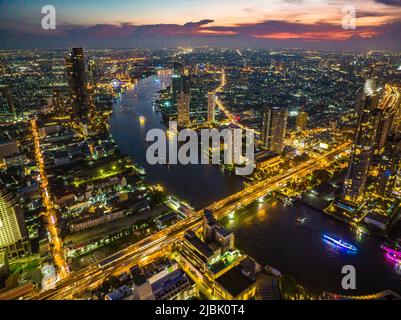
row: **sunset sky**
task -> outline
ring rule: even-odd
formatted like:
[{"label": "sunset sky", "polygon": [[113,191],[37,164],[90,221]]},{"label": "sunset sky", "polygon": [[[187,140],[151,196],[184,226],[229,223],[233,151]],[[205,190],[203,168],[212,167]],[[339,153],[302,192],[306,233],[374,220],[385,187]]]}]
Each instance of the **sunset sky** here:
[{"label": "sunset sky", "polygon": [[[401,49],[401,0],[246,0],[98,0],[64,1],[54,0],[40,1],[0,0],[0,48],[25,47],[66,47],[74,45],[89,47],[158,47],[185,45],[191,46],[206,45],[272,47],[299,47],[353,49]],[[47,4],[55,6],[57,14],[57,30],[41,30],[41,7]],[[343,30],[341,24],[344,14],[342,10],[343,6],[351,4],[355,7],[357,15],[356,30]]]}]

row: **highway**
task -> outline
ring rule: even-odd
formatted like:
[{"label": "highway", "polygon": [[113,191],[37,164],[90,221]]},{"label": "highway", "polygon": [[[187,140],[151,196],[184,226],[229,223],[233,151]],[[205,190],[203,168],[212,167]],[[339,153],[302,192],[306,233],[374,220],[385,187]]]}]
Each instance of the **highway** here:
[{"label": "highway", "polygon": [[[204,209],[190,215],[186,218],[112,255],[115,259],[108,258],[96,265],[92,265],[82,269],[78,272],[72,273],[69,277],[58,282],[56,288],[45,292],[35,293],[35,292],[23,297],[23,299],[49,299],[54,300],[75,298],[89,289],[95,288],[111,275],[120,273],[129,269],[129,267],[134,265],[146,257],[158,252],[171,245],[182,237],[186,231],[201,226]],[[313,158],[285,172],[265,181],[259,182],[241,191],[213,204],[207,208],[213,211],[217,219],[221,218],[225,215],[242,206],[245,206],[262,197],[268,193],[280,188],[286,182],[292,179],[303,177],[320,167],[327,167],[334,160],[336,156],[343,154],[349,147],[352,143],[348,142],[342,144],[327,152],[319,157]]]}]

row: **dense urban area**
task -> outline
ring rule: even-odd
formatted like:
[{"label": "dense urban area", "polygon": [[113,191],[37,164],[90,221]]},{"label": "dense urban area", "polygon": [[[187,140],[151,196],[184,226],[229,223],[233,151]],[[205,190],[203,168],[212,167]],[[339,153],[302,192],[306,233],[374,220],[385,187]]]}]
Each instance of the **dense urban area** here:
[{"label": "dense urban area", "polygon": [[[0,299],[182,300],[186,299],[231,300],[401,299],[401,54],[388,51],[351,52],[304,50],[233,49],[201,47],[169,49],[100,49],[74,48],[51,50],[0,50]],[[175,120],[179,129],[193,129],[198,133],[206,129],[216,129],[217,134],[241,129],[254,133],[254,160],[241,155],[241,163],[224,163],[227,141],[220,136],[218,146],[209,145],[207,159],[217,152],[218,164],[182,166],[169,163],[166,155],[155,154],[162,161],[152,167],[145,162],[143,149],[149,147],[142,130],[152,129],[154,123],[166,132],[170,142],[179,134],[168,126]],[[341,277],[341,266],[357,260],[360,254],[365,266],[357,269],[359,279],[381,277],[360,285],[362,291],[351,295],[341,288],[341,282],[326,287],[323,280],[317,285],[305,275],[312,261],[323,277]],[[299,237],[305,239],[313,236],[314,247],[298,246],[299,256],[294,260],[292,251],[280,244],[293,241],[294,250]],[[336,274],[325,268],[319,257],[334,259]],[[251,175],[236,175],[235,171],[245,163],[253,167]],[[283,234],[284,222],[291,226],[291,234]],[[270,222],[269,230],[252,229]],[[253,246],[246,245],[252,234]]]}]

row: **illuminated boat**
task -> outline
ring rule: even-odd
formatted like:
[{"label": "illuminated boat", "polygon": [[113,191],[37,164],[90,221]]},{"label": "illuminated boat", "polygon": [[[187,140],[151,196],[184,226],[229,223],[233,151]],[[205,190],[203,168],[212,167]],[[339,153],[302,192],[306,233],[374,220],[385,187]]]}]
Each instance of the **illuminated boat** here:
[{"label": "illuminated boat", "polygon": [[357,251],[357,248],[354,246],[340,239],[336,239],[331,237],[327,235],[323,235],[323,239],[330,244],[332,244],[339,247],[355,252]]},{"label": "illuminated boat", "polygon": [[399,257],[400,259],[401,257],[401,252],[388,246],[383,244],[382,246],[381,244],[381,249],[385,250],[388,253],[390,253]]},{"label": "illuminated boat", "polygon": [[306,222],[307,218],[308,217],[303,217],[305,218],[298,218],[297,221],[298,224],[304,224]]},{"label": "illuminated boat", "polygon": [[401,258],[400,256],[396,254],[391,252],[387,252],[385,256],[390,260],[396,263],[401,264]]},{"label": "illuminated boat", "polygon": [[140,122],[144,122],[145,121],[145,117],[144,116],[140,116],[139,118]]}]

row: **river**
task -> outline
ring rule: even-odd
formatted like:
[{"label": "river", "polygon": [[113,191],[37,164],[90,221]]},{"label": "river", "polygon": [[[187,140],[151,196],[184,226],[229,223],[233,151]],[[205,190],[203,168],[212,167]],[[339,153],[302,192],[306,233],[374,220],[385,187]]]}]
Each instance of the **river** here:
[{"label": "river", "polygon": [[[401,283],[397,268],[390,262],[386,260],[380,246],[382,239],[357,233],[344,224],[300,204],[288,206],[276,201],[270,201],[263,204],[256,203],[237,212],[233,219],[226,218],[222,221],[226,227],[235,232],[237,246],[262,264],[268,264],[287,274],[291,275],[304,286],[318,293],[325,291],[355,295],[371,293],[389,289],[401,293]],[[170,84],[170,77],[159,77],[153,76],[139,81],[137,85],[123,94],[114,105],[113,115],[110,121],[112,135],[122,152],[131,156],[133,160],[145,168],[147,181],[152,184],[161,184],[168,192],[187,202],[196,208],[200,209],[243,188],[243,180],[235,175],[223,172],[219,167],[210,165],[177,165],[173,166],[149,165],[146,160],[146,151],[148,144],[145,140],[146,132],[153,128],[166,129],[160,113],[156,112],[152,105],[152,100],[156,92]],[[355,255],[334,248],[322,241],[322,235],[326,233],[343,239],[354,244],[358,250]],[[356,270],[356,290],[344,291],[341,286],[341,270],[344,265],[353,265]],[[297,225],[296,220],[300,216],[308,218],[303,226]],[[141,115],[146,121],[140,121]]]},{"label": "river", "polygon": [[[160,77],[153,76],[140,80],[132,90],[127,90],[115,104],[112,117],[110,121],[111,131],[113,137],[122,152],[131,156],[134,161],[144,167],[147,173],[146,180],[152,184],[161,184],[167,192],[176,196],[180,199],[186,201],[197,209],[202,209],[210,204],[242,189],[243,185],[243,180],[235,175],[222,171],[220,167],[209,165],[176,165],[172,166],[158,165],[150,165],[146,159],[146,150],[149,144],[146,140],[146,134],[150,129],[157,128],[166,130],[166,126],[162,122],[162,115],[155,111],[152,105],[152,100],[155,93],[169,85],[171,77],[166,76]],[[140,116],[146,119],[140,122]]]}]

